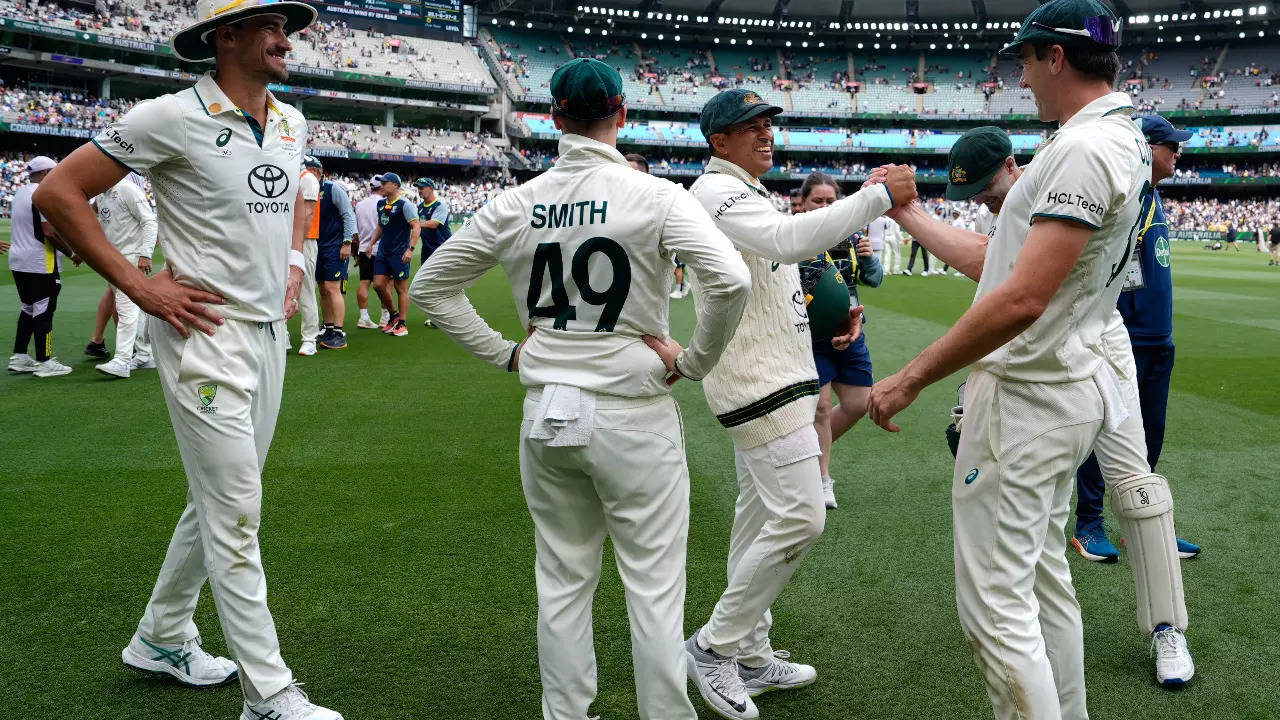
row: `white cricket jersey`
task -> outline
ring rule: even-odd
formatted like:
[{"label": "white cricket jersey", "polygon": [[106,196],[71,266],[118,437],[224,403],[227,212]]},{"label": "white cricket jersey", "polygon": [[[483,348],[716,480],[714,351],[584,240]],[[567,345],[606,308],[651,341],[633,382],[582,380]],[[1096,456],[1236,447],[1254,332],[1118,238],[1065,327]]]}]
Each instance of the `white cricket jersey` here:
[{"label": "white cricket jersey", "polygon": [[[796,264],[828,250],[891,208],[892,201],[886,185],[875,185],[818,210],[792,216],[778,212],[757,179],[733,163],[714,157],[690,190],[718,227],[742,253],[752,277],[752,293],[740,325],[723,358],[703,383],[708,404],[739,448],[753,448],[812,424],[819,391],[805,298]],[[695,268],[696,280],[703,279]]]},{"label": "white cricket jersey", "polygon": [[155,248],[157,233],[156,216],[143,190],[127,176],[96,199],[98,219],[108,239],[114,247],[127,257],[151,257]]},{"label": "white cricket jersey", "polygon": [[1143,194],[1150,191],[1151,157],[1149,146],[1131,116],[1134,109],[1126,93],[1111,93],[1088,104],[1052,135],[1014,184],[996,220],[975,302],[1008,279],[1035,218],[1066,219],[1085,225],[1094,230],[1077,263],[1052,298],[1044,314],[1026,331],[975,364],[975,368],[1012,380],[1031,382],[1065,382],[1093,377],[1101,360],[1100,339],[1115,308],[1137,229]]},{"label": "white cricket jersey", "polygon": [[490,201],[430,257],[411,282],[410,297],[445,332],[479,359],[508,368],[516,346],[480,319],[462,292],[494,265],[501,265],[510,283],[522,327],[534,328],[521,350],[518,367],[524,386],[566,385],[619,396],[644,397],[669,393],[663,362],[640,336],[668,337],[672,253],[697,271],[704,303],[692,340],[675,362],[687,378],[700,379],[715,365],[736,327],[748,294],[748,274],[740,257],[694,199],[678,185],[634,170],[614,147],[570,133],[559,140],[559,158],[552,169]]},{"label": "white cricket jersey", "polygon": [[378,206],[384,199],[379,195],[371,194],[355,205],[357,232],[360,242],[359,251],[377,253],[377,245],[373,244],[373,235],[379,224]]},{"label": "white cricket jersey", "polygon": [[994,227],[996,215],[989,210],[985,204],[979,206],[974,231],[989,236]]},{"label": "white cricket jersey", "polygon": [[169,268],[178,282],[223,296],[226,302],[215,309],[227,318],[260,322],[281,321],[293,227],[293,217],[306,133],[305,119],[298,111],[269,94],[266,128],[257,128],[251,116],[234,106],[208,73],[192,88],[140,103],[94,139],[94,144],[125,167],[149,175],[157,205],[159,236]]},{"label": "white cricket jersey", "polygon": [[38,185],[34,183],[28,183],[19,188],[14,195],[11,207],[11,248],[9,252],[9,266],[11,271],[33,273],[50,274],[61,269],[61,253],[55,249],[51,243],[43,239],[43,230],[37,225],[45,220],[31,200]]},{"label": "white cricket jersey", "polygon": [[868,237],[870,240],[873,252],[880,252],[886,243],[896,242],[898,240],[896,231],[897,225],[894,221],[886,217],[882,216],[870,222],[868,226]]}]

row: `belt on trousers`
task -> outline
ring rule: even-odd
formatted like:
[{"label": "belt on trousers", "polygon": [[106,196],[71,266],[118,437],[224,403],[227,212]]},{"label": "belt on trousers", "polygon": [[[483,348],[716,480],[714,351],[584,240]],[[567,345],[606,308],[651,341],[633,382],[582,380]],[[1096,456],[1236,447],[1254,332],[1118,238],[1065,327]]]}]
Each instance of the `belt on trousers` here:
[{"label": "belt on trousers", "polygon": [[272,337],[273,341],[277,340],[273,322],[257,322],[257,327],[260,331],[266,328],[270,333]]}]

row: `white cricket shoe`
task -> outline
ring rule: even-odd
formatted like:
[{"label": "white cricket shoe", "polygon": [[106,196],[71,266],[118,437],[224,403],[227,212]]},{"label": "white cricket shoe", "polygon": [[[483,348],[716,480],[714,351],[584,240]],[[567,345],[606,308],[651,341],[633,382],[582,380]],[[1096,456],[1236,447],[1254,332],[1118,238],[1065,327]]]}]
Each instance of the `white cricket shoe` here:
[{"label": "white cricket shoe", "polygon": [[1166,687],[1175,687],[1183,685],[1191,680],[1195,672],[1194,663],[1188,648],[1184,633],[1176,628],[1168,625],[1159,625],[1152,637],[1152,650],[1155,656],[1156,668],[1156,678],[1158,683]]},{"label": "white cricket shoe", "polygon": [[47,361],[37,363],[33,372],[36,377],[52,377],[65,375],[73,372],[71,367],[61,363],[54,357],[50,357]]},{"label": "white cricket shoe", "polygon": [[774,652],[769,664],[760,668],[752,668],[739,664],[738,671],[748,693],[752,697],[774,690],[788,690],[807,686],[815,682],[817,677],[816,670],[811,666],[789,662],[790,652],[783,650]]},{"label": "white cricket shoe", "polygon": [[111,361],[94,366],[97,370],[105,374],[120,378],[126,379],[130,377],[132,367],[132,363],[121,358],[113,358]]},{"label": "white cricket shoe", "polygon": [[906,276],[910,276],[912,275],[912,271],[908,268],[901,271],[902,275]]},{"label": "white cricket shoe", "polygon": [[15,354],[10,357],[8,367],[8,371],[16,373],[33,373],[38,369],[39,365],[29,354]]},{"label": "white cricket shoe", "polygon": [[148,356],[135,357],[132,363],[132,370],[147,369],[156,369],[156,365],[153,356],[147,355]]},{"label": "white cricket shoe", "polygon": [[301,688],[299,683],[293,683],[274,695],[260,702],[252,705],[246,700],[243,706],[241,720],[343,720],[343,716],[332,710],[316,705],[310,701],[307,695]]},{"label": "white cricket shoe", "polygon": [[688,678],[693,681],[702,697],[711,709],[719,715],[730,720],[757,720],[759,713],[738,673],[738,665],[735,658],[723,656],[709,650],[704,650],[697,645],[697,638],[699,633],[695,632],[685,643]]},{"label": "white cricket shoe", "polygon": [[954,271],[953,274],[954,277],[965,277],[965,276],[962,272],[958,271]]},{"label": "white cricket shoe", "polygon": [[362,316],[357,323],[357,328],[364,329],[379,329],[380,326],[375,322],[371,320],[368,316]]},{"label": "white cricket shoe", "polygon": [[303,340],[297,354],[303,356],[312,356],[317,354],[317,348],[314,340]]},{"label": "white cricket shoe", "polygon": [[152,674],[170,676],[183,685],[196,688],[207,688],[221,686],[236,681],[238,674],[237,664],[226,658],[213,656],[201,648],[201,639],[197,637],[180,644],[150,643],[136,634],[122,652],[122,661],[128,667]]},{"label": "white cricket shoe", "polygon": [[828,476],[822,478],[822,493],[826,509],[835,509],[838,507],[834,492],[834,479]]}]

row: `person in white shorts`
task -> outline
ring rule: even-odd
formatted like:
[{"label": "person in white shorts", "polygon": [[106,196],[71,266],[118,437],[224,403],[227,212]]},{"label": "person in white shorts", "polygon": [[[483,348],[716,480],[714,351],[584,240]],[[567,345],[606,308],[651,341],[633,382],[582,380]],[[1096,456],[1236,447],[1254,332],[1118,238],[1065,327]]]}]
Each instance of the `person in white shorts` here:
[{"label": "person in white shorts", "polygon": [[[341,720],[340,714],[310,703],[282,658],[267,595],[258,536],[262,515],[262,472],[277,420],[285,367],[286,320],[297,311],[302,272],[303,217],[297,185],[308,131],[304,117],[267,91],[267,83],[287,80],[288,35],[312,24],[317,12],[304,3],[197,1],[195,23],[175,35],[171,43],[178,57],[191,61],[215,59],[216,67],[189,89],[141,103],[69,157],[34,199],[97,272],[154,318],[152,341],[160,379],[188,481],[187,503],[176,528],[149,603],[121,659],[131,668],[168,675],[188,686],[205,687],[240,680],[244,695],[241,720]],[[113,187],[131,170],[148,173],[156,188],[159,240],[166,254],[167,269],[149,278],[109,243],[85,199]],[[192,614],[207,579],[233,662],[204,652]]]},{"label": "person in white shorts", "polygon": [[[711,709],[727,718],[750,719],[760,715],[751,697],[770,690],[799,688],[813,683],[818,675],[812,666],[789,662],[787,651],[774,651],[770,638],[772,619],[769,609],[825,528],[819,440],[814,424],[820,388],[813,353],[809,314],[797,264],[842,242],[897,203],[915,198],[914,171],[903,165],[888,170],[890,183],[860,191],[820,209],[789,216],[775,209],[759,179],[773,166],[773,117],[783,111],[754,92],[736,88],[718,93],[702,107],[701,128],[713,154],[704,173],[690,191],[743,255],[752,274],[752,294],[737,334],[704,384],[708,404],[733,439],[739,492],[729,546],[727,586],[707,622],[687,639],[688,674]],[[861,308],[852,308],[842,328],[822,333],[838,349],[846,349],[861,333]],[[695,270],[695,288],[702,278]]]},{"label": "person in white shorts", "polygon": [[[985,253],[976,242],[947,258],[964,274],[981,278],[974,304],[945,335],[898,372],[873,386],[869,414],[882,427],[897,432],[893,416],[912,403],[922,389],[971,364],[952,487],[957,606],[961,624],[982,670],[996,720],[1032,718],[1086,719],[1082,621],[1067,562],[1065,527],[1076,471],[1104,429],[1115,432],[1127,418],[1124,389],[1105,355],[1102,338],[1118,299],[1124,267],[1132,250],[1143,196],[1151,190],[1151,152],[1134,121],[1129,96],[1111,91],[1118,71],[1119,20],[1097,0],[1052,0],[1033,12],[1003,53],[1017,53],[1024,69],[1021,84],[1034,92],[1041,120],[1061,124],[1007,194]],[[1114,504],[1161,503],[1160,483],[1148,474],[1114,488]],[[969,167],[952,168],[951,178],[966,174]]]},{"label": "person in white shorts", "polygon": [[[551,78],[555,125],[564,132],[554,168],[489,202],[429,258],[414,277],[410,291],[414,303],[444,332],[475,356],[501,369],[518,372],[528,390],[520,434],[521,479],[535,530],[538,646],[544,720],[584,720],[597,691],[592,632],[592,598],[599,580],[604,539],[610,536],[627,599],[639,716],[645,720],[693,720],[697,717],[687,695],[682,651],[689,488],[682,423],[669,386],[681,377],[699,380],[712,369],[736,327],[749,293],[749,274],[741,258],[689,194],[671,182],[634,171],[614,146],[626,119],[621,76],[605,63],[581,57],[560,67]],[[482,320],[462,292],[497,264],[502,266],[511,284],[521,323],[531,332],[521,345],[505,338]],[[671,255],[676,252],[700,275],[696,290],[703,306],[688,350],[667,338]]]},{"label": "person in white shorts", "polygon": [[[145,274],[149,272],[157,238],[157,226],[155,214],[141,186],[142,178],[136,174],[131,174],[98,197],[96,205],[98,220],[111,244]],[[150,344],[147,337],[146,318],[128,296],[116,287],[112,287],[117,321],[115,356],[109,361],[95,366],[98,371],[121,379],[130,377],[132,370],[144,364],[152,364]]]}]

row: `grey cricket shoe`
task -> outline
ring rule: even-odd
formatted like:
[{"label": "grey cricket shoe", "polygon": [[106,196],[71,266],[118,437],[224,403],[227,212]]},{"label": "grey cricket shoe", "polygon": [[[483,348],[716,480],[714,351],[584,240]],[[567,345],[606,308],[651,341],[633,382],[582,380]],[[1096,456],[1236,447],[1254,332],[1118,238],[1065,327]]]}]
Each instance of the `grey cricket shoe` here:
[{"label": "grey cricket shoe", "polygon": [[816,670],[811,666],[789,662],[790,652],[783,650],[779,650],[774,652],[768,664],[759,668],[752,668],[739,664],[738,671],[750,696],[755,697],[768,691],[797,689],[813,684],[817,678]]},{"label": "grey cricket shoe", "polygon": [[759,716],[758,711],[738,673],[738,664],[735,658],[721,655],[710,650],[704,650],[697,645],[698,632],[685,642],[688,678],[693,681],[703,699],[711,709],[719,715],[730,720],[756,720]]}]

